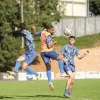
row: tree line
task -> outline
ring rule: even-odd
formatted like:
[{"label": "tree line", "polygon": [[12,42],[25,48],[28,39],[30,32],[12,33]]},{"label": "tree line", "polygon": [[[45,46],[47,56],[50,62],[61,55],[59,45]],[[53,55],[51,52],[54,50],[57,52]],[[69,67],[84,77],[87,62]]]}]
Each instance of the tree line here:
[{"label": "tree line", "polygon": [[[19,27],[19,25],[21,22],[21,4],[17,1],[22,1],[20,0],[0,0],[0,68],[4,68],[8,69],[14,65],[16,59],[20,54],[24,52],[23,48],[22,50],[21,47],[21,37],[19,33],[14,31],[16,26]],[[23,5],[24,13],[23,11],[24,17],[24,21],[26,24],[28,29],[31,31],[31,26],[34,24],[37,28],[37,30],[42,30],[44,25],[44,23],[48,24],[54,21],[59,21],[63,14],[63,12],[56,9],[60,9],[61,5],[60,7],[58,3],[59,0],[23,0]],[[92,12],[96,15],[100,15],[100,1],[98,0],[90,0],[90,11]]]}]

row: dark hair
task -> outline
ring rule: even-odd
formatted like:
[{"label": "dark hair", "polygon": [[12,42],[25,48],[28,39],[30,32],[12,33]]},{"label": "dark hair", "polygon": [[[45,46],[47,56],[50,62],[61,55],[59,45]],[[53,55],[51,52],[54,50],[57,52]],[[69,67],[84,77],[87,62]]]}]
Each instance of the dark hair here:
[{"label": "dark hair", "polygon": [[75,36],[70,36],[69,39],[74,38],[75,40]]},{"label": "dark hair", "polygon": [[48,25],[46,29],[49,29],[54,28],[52,25]]},{"label": "dark hair", "polygon": [[42,23],[43,27],[47,29],[49,29],[54,28],[52,24],[48,23]]},{"label": "dark hair", "polygon": [[22,31],[23,30],[27,28],[26,27],[25,23],[20,23],[20,27]]}]

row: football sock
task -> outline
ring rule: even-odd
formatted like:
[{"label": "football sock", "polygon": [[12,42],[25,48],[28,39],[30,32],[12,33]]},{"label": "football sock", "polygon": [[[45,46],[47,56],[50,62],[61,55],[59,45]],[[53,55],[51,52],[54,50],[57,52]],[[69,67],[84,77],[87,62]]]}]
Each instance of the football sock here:
[{"label": "football sock", "polygon": [[47,67],[46,70],[46,72],[49,84],[51,81],[51,67]]},{"label": "football sock", "polygon": [[72,93],[68,91],[69,96],[70,94]]},{"label": "football sock", "polygon": [[36,76],[40,75],[39,74],[31,68],[27,66],[25,69],[28,73],[33,74]]},{"label": "football sock", "polygon": [[60,73],[64,73],[63,66],[64,68],[64,64],[63,60],[59,60],[58,62],[60,71]]},{"label": "football sock", "polygon": [[14,72],[17,73],[17,72],[20,67],[21,62],[20,61],[16,61],[15,68],[14,67]]},{"label": "football sock", "polygon": [[65,89],[65,94],[67,92],[68,94],[68,89]]}]

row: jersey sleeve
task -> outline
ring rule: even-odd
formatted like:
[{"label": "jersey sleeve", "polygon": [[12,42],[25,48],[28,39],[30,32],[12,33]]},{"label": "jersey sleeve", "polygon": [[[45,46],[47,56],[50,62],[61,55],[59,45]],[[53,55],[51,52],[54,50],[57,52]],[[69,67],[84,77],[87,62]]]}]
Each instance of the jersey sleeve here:
[{"label": "jersey sleeve", "polygon": [[51,45],[52,41],[52,37],[49,35],[48,37],[47,35],[46,42],[48,46]]},{"label": "jersey sleeve", "polygon": [[43,31],[38,31],[40,32],[36,32],[36,36],[40,36]]},{"label": "jersey sleeve", "polygon": [[80,51],[76,48],[75,56],[76,54],[76,56],[80,55],[79,52]]},{"label": "jersey sleeve", "polygon": [[21,32],[21,36],[26,36],[26,33],[25,32]]}]

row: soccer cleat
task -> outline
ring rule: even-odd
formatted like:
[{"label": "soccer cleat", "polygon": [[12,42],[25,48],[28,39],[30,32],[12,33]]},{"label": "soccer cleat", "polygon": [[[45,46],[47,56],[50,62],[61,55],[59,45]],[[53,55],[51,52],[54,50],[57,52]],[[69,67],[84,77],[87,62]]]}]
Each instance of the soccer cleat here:
[{"label": "soccer cleat", "polygon": [[65,92],[64,95],[65,96],[63,97],[70,98],[70,94],[69,96],[68,92]]},{"label": "soccer cleat", "polygon": [[49,83],[49,87],[51,91],[52,90],[53,92],[54,88],[52,83]]},{"label": "soccer cleat", "polygon": [[60,76],[63,77],[67,77],[70,76],[65,73],[61,73]]},{"label": "soccer cleat", "polygon": [[16,77],[16,73],[12,71],[7,71],[8,74],[13,76]]},{"label": "soccer cleat", "polygon": [[38,83],[40,80],[40,76],[38,76],[40,75],[36,76],[37,80]]}]

